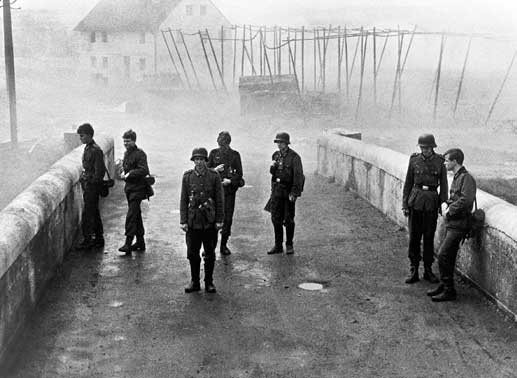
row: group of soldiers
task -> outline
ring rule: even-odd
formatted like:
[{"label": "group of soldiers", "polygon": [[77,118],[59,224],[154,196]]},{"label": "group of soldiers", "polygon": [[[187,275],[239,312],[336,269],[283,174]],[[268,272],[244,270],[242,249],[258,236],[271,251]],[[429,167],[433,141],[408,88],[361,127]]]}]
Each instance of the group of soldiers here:
[{"label": "group of soldiers", "polygon": [[[420,280],[419,267],[421,259],[424,266],[423,279],[440,285],[427,293],[435,303],[457,299],[454,284],[454,268],[459,247],[469,230],[471,213],[476,196],[476,182],[463,165],[465,154],[458,148],[449,149],[442,156],[434,151],[437,146],[433,134],[424,134],[417,139],[421,152],[411,155],[403,188],[402,211],[408,219],[409,239],[408,256],[410,263],[410,272],[405,282],[410,285]],[[218,147],[209,153],[205,147],[194,148],[190,157],[195,167],[183,173],[180,202],[180,227],[186,234],[187,256],[190,265],[191,281],[185,289],[185,293],[200,291],[200,251],[203,246],[205,292],[216,293],[213,277],[219,231],[221,231],[220,254],[224,256],[231,254],[228,243],[231,232],[237,190],[244,185],[242,164],[239,152],[230,147],[231,137],[229,132],[221,131],[217,139]],[[277,133],[274,141],[279,149],[273,153],[270,169],[271,179],[271,195],[265,209],[271,213],[275,244],[266,254],[283,254],[284,232],[285,227],[285,254],[294,254],[295,206],[297,198],[302,194],[305,178],[300,156],[289,147],[291,137],[286,132]],[[119,250],[119,255],[129,255],[133,251],[145,251],[144,229],[140,207],[141,201],[148,197],[148,185],[145,179],[149,174],[146,153],[136,146],[136,132],[129,130],[123,134],[125,152],[120,175],[125,182],[125,192],[128,204],[125,226],[125,243]],[[91,124],[83,124],[76,130],[85,146],[83,157],[83,173],[80,180],[83,190],[84,206],[82,222],[83,241],[78,246],[82,249],[104,246],[103,229],[98,206],[101,187],[106,170],[102,151],[93,139],[94,132]],[[438,252],[439,280],[431,269],[434,261],[434,238],[439,214],[443,216],[446,232]],[[447,172],[451,172],[454,176],[450,190],[448,190]]]},{"label": "group of soldiers", "polygon": [[[423,278],[432,283],[439,283],[438,287],[426,293],[435,302],[451,301],[456,299],[456,293],[454,285],[454,272],[457,254],[461,243],[469,231],[472,210],[476,195],[476,182],[463,165],[464,159],[464,153],[458,148],[449,149],[442,155],[435,153],[436,143],[433,134],[424,134],[417,139],[421,152],[413,154],[410,158],[403,190],[403,214],[408,217],[409,240],[408,255],[410,263],[410,272],[405,282],[411,285],[419,280],[419,264],[423,259],[424,269]],[[434,238],[439,214],[443,216],[446,230],[438,252],[438,263],[440,275],[439,280],[432,271],[432,265],[434,261]],[[449,194],[448,189],[447,172],[454,174]],[[421,253],[421,244],[423,244],[423,253]]]}]

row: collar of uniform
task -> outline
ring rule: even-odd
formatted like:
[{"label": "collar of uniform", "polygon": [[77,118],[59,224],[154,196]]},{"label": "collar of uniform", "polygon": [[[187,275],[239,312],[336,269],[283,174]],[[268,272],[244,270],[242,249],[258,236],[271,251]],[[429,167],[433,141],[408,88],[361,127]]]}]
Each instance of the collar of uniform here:
[{"label": "collar of uniform", "polygon": [[287,156],[287,154],[288,154],[290,150],[288,146],[286,150],[283,154],[283,152],[279,150],[280,155],[283,157]]},{"label": "collar of uniform", "polygon": [[194,168],[194,173],[198,176],[204,176],[206,173],[208,169],[208,168],[205,167],[202,172],[199,172],[197,168]]},{"label": "collar of uniform", "polygon": [[91,141],[86,144],[86,147],[92,147],[95,143],[94,139],[91,140]]},{"label": "collar of uniform", "polygon": [[454,175],[454,179],[456,179],[460,174],[468,172],[467,171],[466,169],[463,165]]},{"label": "collar of uniform", "polygon": [[434,152],[433,150],[433,152],[429,157],[425,157],[422,152],[421,155],[424,160],[432,160],[435,156],[436,154]]},{"label": "collar of uniform", "polygon": [[134,151],[138,149],[137,145],[136,144],[133,146],[129,146],[127,149],[128,152]]}]

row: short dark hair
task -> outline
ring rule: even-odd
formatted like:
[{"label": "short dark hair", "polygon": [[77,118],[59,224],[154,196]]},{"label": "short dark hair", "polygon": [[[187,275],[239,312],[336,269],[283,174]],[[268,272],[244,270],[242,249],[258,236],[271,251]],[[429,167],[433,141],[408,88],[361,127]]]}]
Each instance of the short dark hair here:
[{"label": "short dark hair", "polygon": [[444,156],[447,156],[448,154],[449,158],[447,158],[451,161],[455,160],[458,164],[462,165],[464,160],[464,154],[461,149],[457,148],[453,148],[448,150],[444,153]]},{"label": "short dark hair", "polygon": [[132,141],[136,141],[137,136],[135,132],[131,129],[129,129],[123,134],[123,138],[126,139],[131,139]]},{"label": "short dark hair", "polygon": [[89,135],[93,137],[94,133],[94,130],[90,123],[85,123],[81,125],[80,125],[77,130],[77,134],[85,134]]}]

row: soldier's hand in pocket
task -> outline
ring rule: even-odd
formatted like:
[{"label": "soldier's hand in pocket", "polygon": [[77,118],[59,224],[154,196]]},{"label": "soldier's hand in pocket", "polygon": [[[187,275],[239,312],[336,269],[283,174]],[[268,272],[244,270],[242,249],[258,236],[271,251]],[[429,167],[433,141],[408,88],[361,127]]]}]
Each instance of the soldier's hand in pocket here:
[{"label": "soldier's hand in pocket", "polygon": [[188,230],[188,225],[186,224],[180,224],[180,229],[185,232],[189,231]]},{"label": "soldier's hand in pocket", "polygon": [[222,229],[223,225],[223,223],[216,223],[215,228],[216,226],[216,230],[218,230]]},{"label": "soldier's hand in pocket", "polygon": [[290,202],[295,202],[297,197],[293,194],[289,194],[289,198]]},{"label": "soldier's hand in pocket", "polygon": [[409,209],[405,208],[402,209],[402,210],[405,217],[408,217],[410,212],[409,213]]}]

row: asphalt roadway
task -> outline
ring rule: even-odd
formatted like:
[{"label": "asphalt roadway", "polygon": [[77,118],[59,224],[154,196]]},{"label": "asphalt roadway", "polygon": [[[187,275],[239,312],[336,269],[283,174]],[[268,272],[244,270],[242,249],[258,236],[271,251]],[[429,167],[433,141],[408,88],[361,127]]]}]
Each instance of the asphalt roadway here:
[{"label": "asphalt roadway", "polygon": [[[409,286],[403,282],[407,272],[407,234],[364,200],[314,174],[315,146],[313,142],[304,144],[294,135],[293,148],[301,152],[307,177],[305,192],[297,204],[297,224],[294,255],[266,255],[273,242],[272,227],[264,207],[269,189],[267,166],[274,148],[270,129],[251,138],[259,148],[241,149],[247,186],[239,190],[230,247],[232,254],[226,257],[217,256],[215,271],[216,294],[200,293],[184,294],[184,286],[190,281],[184,236],[179,227],[179,187],[183,170],[191,165],[188,153],[196,145],[213,146],[220,125],[209,124],[213,129],[203,141],[191,139],[198,130],[195,126],[185,130],[181,138],[158,138],[157,129],[165,126],[113,115],[112,124],[121,123],[117,133],[129,127],[148,126],[137,141],[148,152],[151,170],[158,175],[154,197],[143,205],[147,250],[122,259],[114,253],[123,241],[123,226],[127,206],[120,181],[103,202],[102,215],[105,227],[106,247],[86,252],[72,251],[38,307],[17,349],[8,357],[9,367],[0,368],[1,378],[37,378],[103,377],[116,378],[206,377],[236,378],[263,377],[517,377],[517,330],[514,322],[509,320],[475,289],[464,283],[458,282],[458,301],[448,303],[432,303],[424,293],[433,286],[424,281]],[[304,283],[322,284],[322,290],[310,291],[298,287]],[[239,149],[239,136],[235,125],[230,125],[235,146]]]}]

